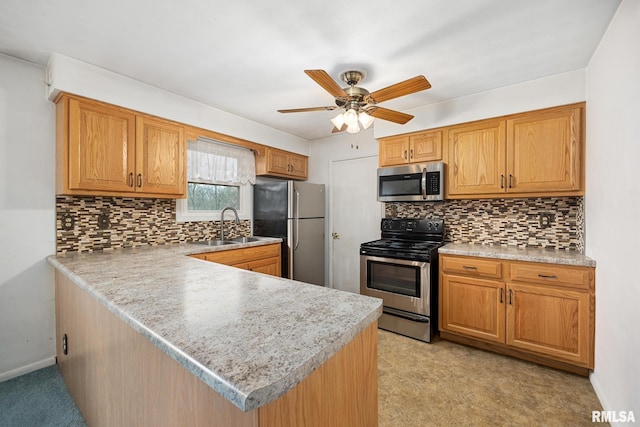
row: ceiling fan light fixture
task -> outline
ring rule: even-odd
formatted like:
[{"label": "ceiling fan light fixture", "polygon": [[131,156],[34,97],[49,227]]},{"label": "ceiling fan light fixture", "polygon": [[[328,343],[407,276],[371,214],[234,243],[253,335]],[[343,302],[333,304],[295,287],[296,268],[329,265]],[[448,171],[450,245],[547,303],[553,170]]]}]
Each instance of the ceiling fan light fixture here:
[{"label": "ceiling fan light fixture", "polygon": [[[349,126],[358,126],[358,116],[357,112],[353,109],[352,108],[347,110],[344,114],[344,123],[345,123]],[[350,133],[354,133],[356,132],[352,132]]]},{"label": "ceiling fan light fixture", "polygon": [[340,113],[333,118],[331,120],[332,123],[336,129],[341,129],[342,127],[345,123],[345,121],[343,113]]},{"label": "ceiling fan light fixture", "polygon": [[374,118],[365,112],[363,111],[359,113],[358,118],[359,121],[362,126],[363,129],[367,129],[370,127],[374,120]]},{"label": "ceiling fan light fixture", "polygon": [[356,121],[356,123],[348,125],[346,131],[351,134],[359,133],[360,129]]}]

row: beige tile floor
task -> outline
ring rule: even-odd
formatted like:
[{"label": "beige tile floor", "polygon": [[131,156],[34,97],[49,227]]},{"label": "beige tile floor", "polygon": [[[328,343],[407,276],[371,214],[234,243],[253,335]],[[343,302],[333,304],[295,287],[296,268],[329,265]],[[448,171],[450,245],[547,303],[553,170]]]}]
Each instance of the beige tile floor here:
[{"label": "beige tile floor", "polygon": [[588,378],[560,371],[535,364],[441,340],[428,344],[379,329],[379,427],[471,426],[592,426],[591,411],[602,409]]}]

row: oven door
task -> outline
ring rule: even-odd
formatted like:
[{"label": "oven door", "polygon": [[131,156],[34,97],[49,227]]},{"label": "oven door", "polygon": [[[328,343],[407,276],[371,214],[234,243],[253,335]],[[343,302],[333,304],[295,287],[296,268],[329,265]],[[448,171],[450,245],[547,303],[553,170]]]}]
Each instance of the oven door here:
[{"label": "oven door", "polygon": [[430,266],[428,262],[404,260],[366,255],[360,255],[360,294],[383,299],[384,306],[422,315],[430,316]]}]

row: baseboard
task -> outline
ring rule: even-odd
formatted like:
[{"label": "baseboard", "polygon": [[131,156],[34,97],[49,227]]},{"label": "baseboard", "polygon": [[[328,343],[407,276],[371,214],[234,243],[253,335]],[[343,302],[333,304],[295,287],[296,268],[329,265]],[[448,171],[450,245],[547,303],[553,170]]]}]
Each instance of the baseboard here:
[{"label": "baseboard", "polygon": [[43,368],[53,365],[57,362],[55,357],[50,357],[37,362],[26,365],[13,370],[2,373],[0,373],[0,383],[8,380],[37,370]]},{"label": "baseboard", "polygon": [[593,371],[589,377],[592,386],[596,395],[597,396],[604,411],[611,411],[613,410],[605,397],[599,382],[599,377]]}]

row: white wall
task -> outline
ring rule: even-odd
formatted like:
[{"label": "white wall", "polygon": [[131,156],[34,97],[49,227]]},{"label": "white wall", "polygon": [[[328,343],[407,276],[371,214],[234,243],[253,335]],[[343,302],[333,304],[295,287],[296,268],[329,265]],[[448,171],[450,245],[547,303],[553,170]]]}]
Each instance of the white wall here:
[{"label": "white wall", "polygon": [[0,54],[0,157],[0,381],[54,363],[55,349],[53,272],[46,262],[45,257],[55,252],[55,205],[54,186],[55,154],[54,131],[54,105],[47,100],[44,81],[45,69]]},{"label": "white wall", "polygon": [[63,91],[117,105],[183,123],[258,143],[302,154],[307,156],[309,141],[183,97],[147,84],[80,61],[54,53],[49,61],[47,81],[50,85],[50,98],[53,99],[58,92]]},{"label": "white wall", "polygon": [[588,66],[587,79],[587,162],[585,207],[586,233],[586,253],[597,261],[596,278],[596,336],[595,369],[591,380],[605,410],[626,411],[633,410],[637,421],[640,422],[640,334],[637,329],[640,323],[640,282],[638,272],[638,260],[640,236],[640,111],[638,104],[640,97],[640,51],[637,44],[640,39],[640,1],[624,0]]},{"label": "white wall", "polygon": [[585,97],[585,69],[573,71],[508,86],[472,95],[419,107],[405,112],[416,116],[410,121],[404,125],[378,120],[373,124],[375,138],[461,123],[493,117],[584,101]]}]

